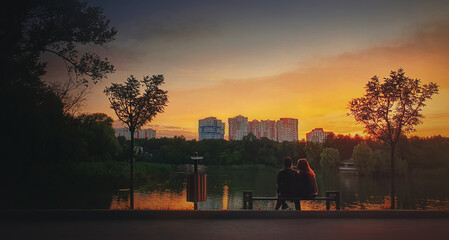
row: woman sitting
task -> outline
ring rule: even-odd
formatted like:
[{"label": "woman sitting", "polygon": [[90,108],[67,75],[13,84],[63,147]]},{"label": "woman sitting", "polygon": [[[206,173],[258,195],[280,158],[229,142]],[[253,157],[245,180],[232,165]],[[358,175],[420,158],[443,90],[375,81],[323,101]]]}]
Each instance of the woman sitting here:
[{"label": "woman sitting", "polygon": [[[296,189],[296,194],[294,194],[298,197],[309,198],[313,198],[317,196],[318,194],[318,189],[315,174],[311,168],[310,168],[308,163],[306,159],[299,159],[297,165],[297,169],[299,170],[297,176],[297,180],[295,181]],[[295,206],[297,210],[301,210],[301,207],[299,201],[296,203],[295,201]]]}]

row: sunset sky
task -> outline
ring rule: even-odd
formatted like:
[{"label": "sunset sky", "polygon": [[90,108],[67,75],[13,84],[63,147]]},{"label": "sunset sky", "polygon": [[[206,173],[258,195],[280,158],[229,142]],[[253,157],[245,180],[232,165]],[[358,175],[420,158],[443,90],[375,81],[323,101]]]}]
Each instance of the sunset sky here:
[{"label": "sunset sky", "polygon": [[[277,120],[284,117],[299,118],[299,138],[305,138],[305,134],[318,127],[337,133],[362,133],[363,127],[355,124],[353,117],[347,117],[347,105],[350,100],[363,94],[365,84],[372,76],[387,77],[390,71],[403,67],[408,76],[421,79],[425,83],[432,81],[440,85],[440,94],[429,101],[423,112],[426,118],[415,134],[420,136],[449,135],[449,1],[132,1],[93,1],[88,1],[90,5],[102,7],[104,12],[118,32],[116,39],[105,47],[97,47],[90,49],[109,59],[118,70],[93,88],[82,110],[89,113],[103,112],[116,119],[103,92],[104,88],[112,82],[121,83],[131,74],[141,79],[144,75],[163,74],[166,80],[164,87],[168,91],[169,103],[164,113],[158,115],[150,125],[157,130],[157,136],[183,135],[189,139],[198,137],[198,119],[214,116],[226,122],[226,136],[228,130],[227,118],[242,114],[250,120]],[[65,77],[60,60],[50,62],[47,80],[61,79]]]}]

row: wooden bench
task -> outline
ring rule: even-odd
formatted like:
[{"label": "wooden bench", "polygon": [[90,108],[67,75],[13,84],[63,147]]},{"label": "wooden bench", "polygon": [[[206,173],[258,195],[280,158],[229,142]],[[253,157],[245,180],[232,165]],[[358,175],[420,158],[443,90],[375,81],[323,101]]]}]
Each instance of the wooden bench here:
[{"label": "wooden bench", "polygon": [[340,210],[341,201],[340,200],[340,192],[338,191],[327,191],[326,193],[326,197],[303,198],[301,197],[289,198],[267,197],[253,197],[252,192],[253,191],[245,190],[247,191],[243,191],[243,209],[253,209],[253,201],[259,200],[262,201],[276,201],[280,200],[295,201],[307,200],[314,201],[326,201],[326,210],[330,210],[330,202],[334,201],[336,204],[336,210]]}]

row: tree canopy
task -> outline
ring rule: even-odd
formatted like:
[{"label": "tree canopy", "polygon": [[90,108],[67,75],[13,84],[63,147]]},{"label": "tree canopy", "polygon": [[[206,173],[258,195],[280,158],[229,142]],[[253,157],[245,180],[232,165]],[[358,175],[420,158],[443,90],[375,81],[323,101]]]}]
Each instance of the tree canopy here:
[{"label": "tree canopy", "polygon": [[396,143],[401,135],[415,131],[414,127],[422,123],[423,116],[421,112],[423,107],[426,106],[425,102],[430,99],[433,95],[438,93],[438,85],[432,82],[422,85],[420,79],[414,79],[406,77],[403,69],[390,72],[390,77],[384,79],[382,84],[376,75],[365,85],[365,93],[363,97],[352,99],[349,104],[350,115],[354,116],[356,122],[364,125],[366,133],[386,143]]},{"label": "tree canopy", "polygon": [[[105,88],[104,92],[108,97],[111,107],[115,112],[120,121],[126,124],[132,132],[149,122],[159,113],[163,112],[168,102],[167,92],[159,88],[164,83],[164,79],[163,75],[154,75],[151,77],[145,76],[141,82],[131,75],[127,80],[125,84],[120,84],[114,83],[109,87]],[[142,86],[143,91],[140,90]]]},{"label": "tree canopy", "polygon": [[[40,89],[49,87],[61,100],[66,113],[77,108],[91,85],[106,77],[110,73],[114,72],[114,67],[107,58],[103,59],[95,53],[85,51],[81,54],[80,46],[91,44],[96,45],[103,45],[113,40],[116,33],[116,29],[109,26],[110,22],[103,14],[101,8],[91,7],[84,3],[73,0],[45,0],[29,1],[18,0],[9,3],[2,7],[1,13],[2,19],[0,28],[0,47],[2,54],[0,58],[2,84],[6,89],[17,85],[21,87],[25,86]],[[63,60],[68,74],[67,79],[63,79],[49,86],[40,79],[46,72],[47,63],[43,62],[41,56],[46,53],[53,54]]]}]

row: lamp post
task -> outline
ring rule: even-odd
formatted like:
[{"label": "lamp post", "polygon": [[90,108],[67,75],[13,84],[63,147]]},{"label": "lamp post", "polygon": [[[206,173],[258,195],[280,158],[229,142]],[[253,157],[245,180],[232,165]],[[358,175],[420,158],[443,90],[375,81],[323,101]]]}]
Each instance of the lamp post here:
[{"label": "lamp post", "polygon": [[198,154],[198,152],[195,152],[195,156],[190,158],[194,161],[194,174],[198,174],[198,161],[203,159],[203,157],[199,157]]},{"label": "lamp post", "polygon": [[194,161],[194,173],[189,176],[188,175],[187,184],[187,201],[192,202],[194,202],[194,210],[198,210],[198,202],[201,202],[206,201],[206,175],[204,174],[199,174],[198,171],[198,161],[203,159],[203,157],[198,156],[198,152],[195,152],[195,156],[190,158]]}]

